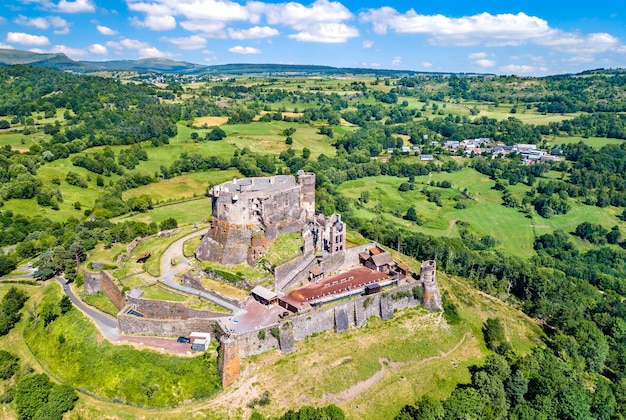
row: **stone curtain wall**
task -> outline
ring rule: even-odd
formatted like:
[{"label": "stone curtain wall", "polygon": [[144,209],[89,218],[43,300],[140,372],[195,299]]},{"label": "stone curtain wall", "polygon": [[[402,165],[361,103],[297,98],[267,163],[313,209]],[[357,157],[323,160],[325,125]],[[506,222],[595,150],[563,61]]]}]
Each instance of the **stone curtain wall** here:
[{"label": "stone curtain wall", "polygon": [[[236,338],[238,344],[240,357],[245,358],[279,348],[279,341],[270,333],[271,327],[278,327],[278,323],[276,325],[251,332],[237,335]],[[259,331],[264,331],[265,335],[263,339],[259,338]]]},{"label": "stone curtain wall", "polygon": [[347,248],[345,251],[345,256],[344,261],[342,266],[336,269],[342,269],[358,265],[360,265],[359,254],[363,252],[367,251],[377,245],[374,242],[354,247]]},{"label": "stone curtain wall", "polygon": [[101,275],[102,281],[102,288],[104,292],[109,298],[119,311],[126,305],[126,301],[125,297],[122,293],[114,278],[108,271],[102,271]]},{"label": "stone curtain wall", "polygon": [[[311,335],[334,329],[338,333],[344,332],[353,326],[361,327],[367,325],[367,319],[373,316],[386,320],[392,318],[396,310],[419,306],[421,302],[413,298],[412,288],[417,287],[422,287],[422,282],[413,282],[395,288],[342,303],[292,316],[278,324],[281,334],[281,338],[289,336],[283,329],[293,331],[291,337],[296,341],[300,341]],[[277,341],[270,333],[270,328],[265,328],[265,340],[258,339],[258,331],[242,334],[236,336],[241,358],[248,357],[278,348],[285,352],[289,352],[294,344],[287,339],[285,343]]]},{"label": "stone curtain wall", "polygon": [[118,328],[120,333],[125,334],[136,334],[166,336],[187,336],[194,331],[207,331],[211,332],[218,328],[216,320],[204,318],[174,319],[166,319],[144,318],[123,313],[118,314]]},{"label": "stone curtain wall", "polygon": [[[296,258],[275,268],[275,291],[281,292],[306,283],[309,279],[309,271],[318,265],[315,256],[305,257]],[[359,253],[366,251],[376,245],[373,243],[350,248],[338,253],[326,255],[322,258],[320,265],[327,275],[335,271],[359,265]]]},{"label": "stone curtain wall", "polygon": [[94,272],[84,269],[84,286],[85,294],[89,295],[98,293],[99,291],[103,291],[106,295],[116,307],[120,311],[126,304],[126,300],[113,276],[108,271]]},{"label": "stone curtain wall", "polygon": [[275,290],[278,292],[289,289],[297,284],[305,282],[308,278],[309,272],[313,267],[317,266],[317,259],[313,256],[309,256],[307,257],[298,257],[282,265],[276,267],[274,271],[275,277]]}]

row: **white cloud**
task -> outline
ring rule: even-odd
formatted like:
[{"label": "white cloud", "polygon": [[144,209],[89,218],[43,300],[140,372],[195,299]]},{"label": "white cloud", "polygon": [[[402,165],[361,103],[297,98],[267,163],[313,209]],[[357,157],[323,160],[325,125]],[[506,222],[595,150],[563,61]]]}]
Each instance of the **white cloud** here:
[{"label": "white cloud", "polygon": [[305,30],[295,34],[288,35],[289,38],[305,42],[338,43],[345,43],[349,38],[358,37],[359,33],[357,29],[346,25],[342,23],[319,23],[310,26]]},{"label": "white cloud", "polygon": [[226,26],[224,22],[217,22],[195,21],[186,21],[180,22],[180,26],[189,31],[195,32],[199,32],[216,37],[224,38],[227,36],[223,31]]},{"label": "white cloud", "polygon": [[20,14],[14,21],[16,23],[23,26],[34,27],[38,29],[45,30],[49,29],[51,27],[55,28],[54,33],[57,34],[65,34],[69,33],[69,26],[68,22],[64,19],[57,16],[53,16],[33,18],[29,18]]},{"label": "white cloud", "polygon": [[468,58],[473,60],[486,58],[488,56],[487,53],[483,52],[477,52],[469,55]]},{"label": "white cloud", "polygon": [[49,39],[45,36],[41,36],[24,33],[18,32],[7,32],[6,42],[11,43],[15,43],[23,45],[38,46],[44,46],[49,44]]},{"label": "white cloud", "polygon": [[62,53],[66,55],[70,58],[79,58],[84,56],[88,54],[87,50],[67,46],[65,45],[54,45],[50,50],[50,52],[55,53]]},{"label": "white cloud", "polygon": [[481,45],[492,47],[513,46],[532,44],[543,46],[561,52],[589,58],[594,55],[611,51],[618,52],[626,50],[626,48],[619,39],[607,33],[597,33],[585,34],[573,33],[551,28],[546,20],[522,13],[514,14],[499,14],[481,13],[476,15],[454,18],[441,15],[426,15],[418,14],[412,9],[403,14],[391,7],[382,7],[377,9],[367,9],[359,15],[360,21],[371,24],[375,33],[384,34],[390,30],[400,34],[425,34],[432,45],[470,46]]},{"label": "white cloud", "polygon": [[487,59],[477,59],[475,63],[480,66],[486,68],[494,67],[496,64],[497,63],[493,60]]},{"label": "white cloud", "polygon": [[108,50],[104,45],[98,44],[92,44],[92,45],[88,47],[88,51],[92,54],[99,55],[106,55],[108,54]]},{"label": "white cloud", "polygon": [[58,12],[70,13],[74,13],[93,12],[96,10],[95,6],[91,0],[76,0],[74,1],[60,0],[57,6]]},{"label": "white cloud", "polygon": [[359,33],[356,28],[343,23],[344,21],[352,19],[353,15],[345,6],[338,2],[333,2],[326,0],[316,0],[311,6],[307,7],[299,3],[292,2],[280,4],[253,3],[250,8],[259,14],[264,13],[269,24],[281,24],[289,26],[298,32],[289,36],[289,38],[306,42],[341,43],[346,42],[349,38],[358,37]]},{"label": "white cloud", "polygon": [[72,1],[64,0],[60,0],[58,4],[50,0],[21,0],[22,3],[29,4],[37,4],[46,10],[67,13],[73,13],[94,12],[96,9],[92,0],[78,0]]},{"label": "white cloud", "polygon": [[0,16],[0,24],[2,24],[6,23],[6,19],[4,17]]},{"label": "white cloud", "polygon": [[0,48],[3,49],[14,49],[11,45],[5,44],[0,42]]},{"label": "white cloud", "polygon": [[542,66],[520,65],[508,64],[510,65],[504,66],[499,68],[500,71],[507,74],[529,74],[544,73],[548,69]]},{"label": "white cloud", "polygon": [[243,40],[244,39],[257,39],[273,37],[279,35],[279,31],[277,29],[267,26],[259,27],[261,26],[255,26],[248,29],[239,30],[229,29],[228,31],[230,38],[235,39]]},{"label": "white cloud", "polygon": [[228,51],[232,53],[245,55],[254,54],[260,54],[262,51],[259,49],[253,47],[235,46],[236,47],[229,48]]},{"label": "white cloud", "polygon": [[425,61],[421,63],[422,67],[425,68],[430,68],[432,67],[432,63]]},{"label": "white cloud", "polygon": [[100,25],[98,25],[97,28],[98,32],[103,35],[110,36],[116,35],[119,32],[106,26]]},{"label": "white cloud", "polygon": [[176,20],[173,16],[165,14],[160,16],[154,15],[148,15],[143,22],[136,18],[131,18],[131,23],[135,26],[141,27],[145,27],[152,30],[170,30],[176,28]]},{"label": "white cloud", "polygon": [[199,35],[192,35],[194,36],[186,37],[172,38],[164,37],[160,38],[161,41],[168,42],[176,46],[181,49],[186,50],[191,50],[204,48],[206,45],[206,38]]},{"label": "white cloud", "polygon": [[138,50],[139,57],[142,58],[160,58],[167,57],[170,55],[166,53],[161,51],[154,47],[149,47],[147,48],[143,48]]},{"label": "white cloud", "polygon": [[50,26],[49,22],[45,18],[39,17],[41,18],[29,18],[20,14],[14,21],[16,23],[20,25],[25,26],[33,27],[44,30],[49,28]]},{"label": "white cloud", "polygon": [[239,21],[258,21],[258,18],[253,18],[247,8],[247,7],[229,0],[154,0],[150,2],[146,2],[139,0],[126,0],[130,10],[145,13],[148,18],[152,16],[158,17],[168,15],[173,17],[180,16],[192,21],[222,22]]},{"label": "white cloud", "polygon": [[384,7],[379,9],[370,9],[360,14],[360,21],[371,23],[375,32],[381,34],[385,34],[389,28],[397,33],[408,34],[426,34],[431,36],[430,40],[432,44],[459,45],[516,45],[531,40],[536,40],[553,32],[545,20],[522,13],[492,15],[486,12],[476,15],[457,18],[452,18],[441,15],[419,15],[412,9],[404,14],[399,13],[391,7]]},{"label": "white cloud", "polygon": [[147,48],[151,47],[151,45],[145,42],[133,39],[129,39],[127,38],[120,41],[120,45],[125,48],[127,49],[131,49],[138,50],[143,48]]},{"label": "white cloud", "polygon": [[136,51],[140,58],[153,58],[170,57],[171,54],[159,50],[148,43],[134,39],[125,38],[118,42],[114,41],[108,41],[106,44],[107,47],[116,50],[118,55],[125,49],[128,50],[132,50]]},{"label": "white cloud", "polygon": [[397,56],[392,59],[391,64],[394,66],[399,66],[402,62],[402,57]]},{"label": "white cloud", "polygon": [[376,62],[361,62],[360,65],[362,67],[367,67],[376,68],[380,67],[380,63]]},{"label": "white cloud", "polygon": [[371,48],[374,44],[374,42],[370,40],[366,40],[362,42],[362,48],[367,49]]},{"label": "white cloud", "polygon": [[[268,25],[285,25],[297,32],[289,37],[300,41],[315,42],[345,42],[350,38],[358,36],[358,29],[347,25],[343,22],[354,18],[352,14],[342,3],[326,0],[317,0],[308,6],[295,2],[271,4],[253,0],[243,5],[230,0],[151,0],[126,0],[129,10],[145,14],[145,19],[133,18],[134,24],[155,29],[172,29],[177,19],[183,29],[222,37],[226,35],[223,31],[227,24],[236,21],[257,24],[264,15]],[[256,39],[279,35],[275,28],[256,26],[248,30],[229,30],[229,35],[235,39]]]}]

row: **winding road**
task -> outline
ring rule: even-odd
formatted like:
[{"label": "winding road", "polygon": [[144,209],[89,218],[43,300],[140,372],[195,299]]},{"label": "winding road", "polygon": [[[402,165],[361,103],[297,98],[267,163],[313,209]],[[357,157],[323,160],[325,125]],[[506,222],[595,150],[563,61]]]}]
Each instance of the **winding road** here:
[{"label": "winding road", "polygon": [[[186,293],[200,296],[232,311],[234,315],[239,315],[245,313],[245,310],[218,297],[180,284],[176,281],[175,276],[180,273],[188,270],[192,268],[189,260],[183,256],[183,246],[185,242],[192,238],[206,234],[208,229],[203,230],[192,233],[181,238],[174,242],[163,254],[160,264],[161,281],[168,286]],[[175,261],[176,265],[172,266],[171,261]]]},{"label": "winding road", "polygon": [[120,338],[117,327],[117,320],[97,311],[86,305],[83,302],[80,298],[75,295],[71,287],[66,282],[64,278],[60,276],[55,276],[55,278],[61,285],[65,294],[69,297],[74,305],[85,314],[91,318],[98,326],[106,338],[116,341]]}]

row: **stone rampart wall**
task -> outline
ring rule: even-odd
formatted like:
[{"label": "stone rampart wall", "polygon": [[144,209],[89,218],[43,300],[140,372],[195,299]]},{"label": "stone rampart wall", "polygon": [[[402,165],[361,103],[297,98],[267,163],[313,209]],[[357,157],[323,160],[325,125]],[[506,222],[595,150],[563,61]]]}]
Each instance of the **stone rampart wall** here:
[{"label": "stone rampart wall", "polygon": [[368,243],[368,244],[347,248],[344,253],[344,258],[343,265],[337,269],[343,269],[355,266],[360,264],[359,255],[362,252],[368,251],[370,249],[375,246],[375,243]]},{"label": "stone rampart wall", "polygon": [[101,275],[102,283],[102,288],[104,292],[119,311],[126,305],[126,301],[125,297],[122,293],[120,288],[112,275],[107,271],[102,271]]},{"label": "stone rampart wall", "polygon": [[[255,331],[239,335],[236,337],[238,344],[240,358],[244,358],[279,348],[279,341],[270,332],[271,326],[257,331]],[[264,338],[259,338],[259,332],[264,331]],[[277,327],[278,325],[273,326]]]},{"label": "stone rampart wall", "polygon": [[[366,325],[368,318],[375,316],[385,320],[391,318],[396,310],[419,306],[421,302],[413,298],[412,288],[417,287],[422,287],[421,282],[413,282],[383,292],[361,297],[350,301],[298,314],[280,322],[280,327],[290,322],[293,333],[293,337],[296,341],[300,341],[311,335],[330,330],[337,332],[344,332],[353,326],[361,327]],[[267,327],[264,341],[258,338],[258,331],[236,336],[241,357],[247,357],[277,348],[283,347],[269,332]]]},{"label": "stone rampart wall", "polygon": [[[278,292],[285,290],[298,282],[294,280],[294,275],[301,274],[303,271],[305,276],[308,276],[308,271],[317,264],[314,256],[300,256],[302,257],[295,258],[275,268],[274,272],[275,276],[275,290]],[[297,273],[293,272],[299,269],[301,270]]]},{"label": "stone rampart wall", "polygon": [[165,336],[187,336],[194,331],[204,331],[211,332],[218,328],[217,323],[214,319],[200,318],[178,319],[152,319],[139,317],[123,313],[118,314],[118,328],[120,333],[125,334],[135,334]]}]

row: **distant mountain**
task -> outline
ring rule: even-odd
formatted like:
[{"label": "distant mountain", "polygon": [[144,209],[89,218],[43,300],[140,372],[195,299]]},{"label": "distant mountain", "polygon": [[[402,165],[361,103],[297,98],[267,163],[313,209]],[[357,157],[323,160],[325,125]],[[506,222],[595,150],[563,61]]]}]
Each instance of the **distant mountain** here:
[{"label": "distant mountain", "polygon": [[123,60],[96,62],[82,61],[79,63],[86,65],[102,70],[115,71],[135,71],[139,72],[164,73],[189,74],[196,74],[206,72],[207,66],[196,64],[160,58],[147,58],[138,60]]},{"label": "distant mountain", "polygon": [[60,53],[41,54],[32,52],[9,49],[0,49],[0,66],[23,64],[81,73],[85,73],[101,71],[133,71],[141,73],[181,74],[188,75],[200,74],[233,75],[254,74],[271,76],[300,75],[309,75],[330,76],[354,74],[367,74],[387,77],[422,74],[435,74],[432,72],[421,72],[406,70],[374,69],[364,68],[340,68],[328,66],[316,65],[260,64],[230,64],[209,66],[160,58],[149,58],[137,60],[120,60],[96,62],[92,61],[75,61]]}]

